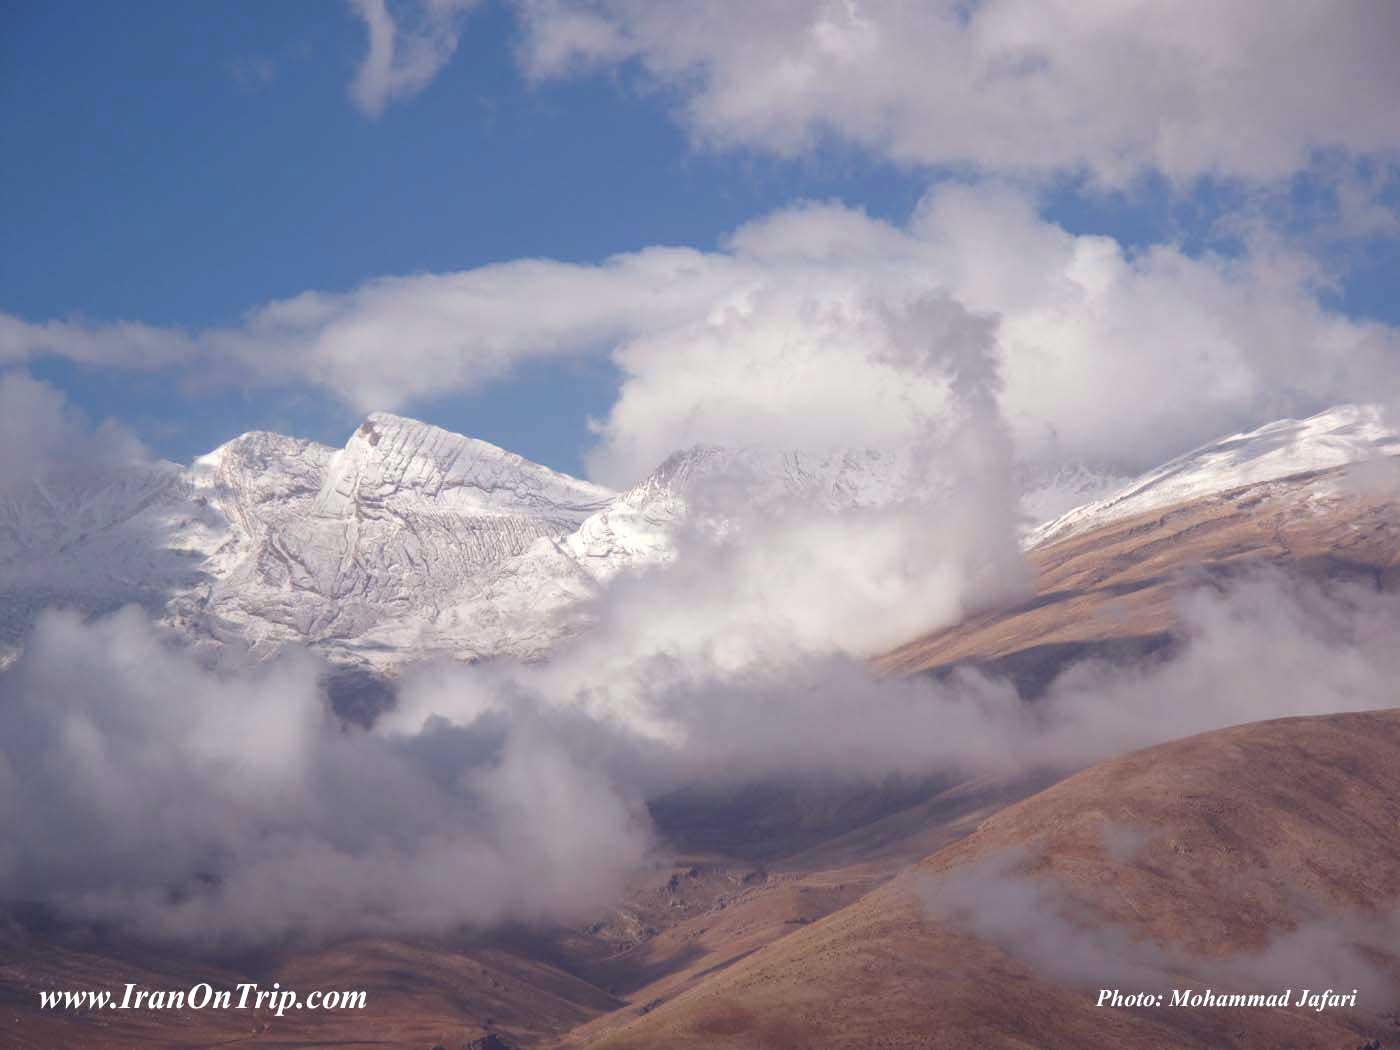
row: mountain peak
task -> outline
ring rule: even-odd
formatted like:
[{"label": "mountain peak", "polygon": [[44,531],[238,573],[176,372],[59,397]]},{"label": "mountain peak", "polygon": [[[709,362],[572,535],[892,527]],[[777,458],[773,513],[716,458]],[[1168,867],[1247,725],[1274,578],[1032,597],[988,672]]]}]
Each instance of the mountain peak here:
[{"label": "mountain peak", "polygon": [[367,416],[342,449],[332,457],[317,505],[317,514],[338,517],[355,512],[392,511],[397,504],[424,504],[420,509],[453,513],[526,514],[573,519],[614,497],[612,491],[552,470],[490,443],[448,431],[434,425],[385,412],[374,412]]}]

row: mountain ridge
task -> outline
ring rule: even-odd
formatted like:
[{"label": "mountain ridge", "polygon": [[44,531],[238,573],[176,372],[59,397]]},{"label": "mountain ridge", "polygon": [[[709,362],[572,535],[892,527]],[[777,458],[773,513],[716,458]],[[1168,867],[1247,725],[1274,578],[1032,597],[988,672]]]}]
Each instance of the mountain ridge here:
[{"label": "mountain ridge", "polygon": [[[640,483],[621,493],[544,467],[496,445],[391,413],[370,412],[340,448],[266,431],[245,432],[185,466],[161,461],[69,466],[0,502],[0,591],[10,601],[0,640],[12,653],[43,606],[63,603],[96,613],[135,600],[190,640],[242,644],[265,656],[288,644],[310,645],[336,665],[389,673],[405,663],[441,654],[460,659],[539,658],[560,640],[589,628],[589,604],[618,574],[664,563],[676,556],[677,525],[690,513],[717,527],[738,508],[751,515],[793,501],[831,511],[889,505],[927,484],[910,455],[848,450],[821,455],[772,449],[699,446],[673,453]],[[1340,406],[1304,420],[1283,420],[1200,447],[1028,532],[1023,545],[1033,550],[1170,501],[1327,465],[1351,463],[1400,449],[1400,439],[1373,406]],[[1070,468],[1047,482],[1055,499],[1096,494],[1109,485],[1104,476]],[[31,579],[23,565],[44,555],[45,579]],[[1036,490],[1026,493],[1027,506],[1052,505]]]}]

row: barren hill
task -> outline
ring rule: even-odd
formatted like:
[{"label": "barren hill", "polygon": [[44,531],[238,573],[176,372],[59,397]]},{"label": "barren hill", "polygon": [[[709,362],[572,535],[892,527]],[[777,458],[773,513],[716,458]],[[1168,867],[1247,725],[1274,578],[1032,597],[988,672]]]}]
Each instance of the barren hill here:
[{"label": "barren hill", "polygon": [[[600,1048],[685,1047],[1018,1047],[1292,1047],[1337,1050],[1400,1037],[1393,1015],[1400,979],[1400,711],[1263,722],[1178,741],[1100,764],[996,815],[974,832],[851,905],[746,958],[707,983],[588,1045]],[[1305,976],[1314,988],[1361,989],[1357,1010],[1171,1008],[1171,989],[1301,993]],[[1167,994],[1168,1006],[1114,1010],[1095,1005],[1100,987]]]}]

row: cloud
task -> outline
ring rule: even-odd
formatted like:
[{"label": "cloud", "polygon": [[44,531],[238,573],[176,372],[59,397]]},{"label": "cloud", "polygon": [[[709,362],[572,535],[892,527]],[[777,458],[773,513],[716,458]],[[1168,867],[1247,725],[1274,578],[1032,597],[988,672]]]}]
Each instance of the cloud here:
[{"label": "cloud", "polygon": [[0,893],[8,900],[46,902],[69,918],[100,920],[148,937],[181,939],[205,947],[359,930],[409,932],[507,920],[565,920],[604,907],[645,854],[649,832],[644,812],[593,769],[583,750],[527,716],[455,730],[429,727],[410,740],[372,736],[337,725],[318,690],[318,666],[297,655],[255,668],[231,660],[214,670],[160,636],[137,610],[130,609],[89,625],[70,613],[50,613],[39,623],[23,656],[0,680],[0,772],[1,794]]},{"label": "cloud", "polygon": [[144,459],[148,455],[136,439],[116,424],[108,424],[95,435],[84,418],[70,406],[62,392],[20,370],[0,371],[0,495],[13,505],[19,493],[64,464],[92,463],[100,470]]},{"label": "cloud", "polygon": [[1054,682],[1047,705],[1036,704],[1040,716],[1034,740],[1027,740],[1023,760],[1056,764],[1087,762],[1128,749],[1226,726],[1280,717],[1392,707],[1383,684],[1400,672],[1400,657],[1383,640],[1400,627],[1400,598],[1368,587],[1340,584],[1324,588],[1277,573],[1264,573],[1236,582],[1225,592],[1203,587],[1181,598],[1181,633],[1187,644],[1179,657],[1149,671],[1087,663],[1072,668]]},{"label": "cloud", "polygon": [[0,313],[0,362],[19,363],[45,354],[90,364],[136,368],[182,366],[204,379],[247,384],[311,382],[364,411],[400,407],[410,400],[483,387],[526,359],[601,351],[639,331],[668,324],[702,311],[731,280],[732,260],[683,249],[654,248],[587,266],[526,259],[456,273],[375,279],[347,293],[307,292],[250,310],[240,326],[191,333],[130,323],[95,325],[72,321],[33,323]]},{"label": "cloud", "polygon": [[922,880],[920,894],[933,919],[995,944],[1043,978],[1082,987],[1165,994],[1174,988],[1204,990],[1210,985],[1217,995],[1273,994],[1290,987],[1297,997],[1303,988],[1356,990],[1373,1013],[1394,1004],[1394,979],[1377,960],[1393,956],[1394,939],[1400,931],[1400,912],[1376,915],[1350,914],[1315,900],[1314,910],[1331,913],[1302,920],[1291,928],[1271,929],[1262,948],[1209,959],[1132,935],[1043,868],[1037,872],[1034,859],[1019,851],[1005,851],[985,856]]},{"label": "cloud", "polygon": [[457,47],[460,24],[479,0],[415,0],[397,6],[397,15],[390,10],[389,0],[349,0],[352,11],[365,22],[368,35],[368,50],[352,81],[350,93],[355,104],[372,119],[381,115],[390,102],[411,97],[425,88],[452,57]]},{"label": "cloud", "polygon": [[598,445],[588,460],[596,477],[614,485],[635,482],[673,451],[693,444],[888,447],[910,440],[920,415],[939,412],[945,381],[878,352],[883,314],[930,295],[944,295],[974,314],[996,316],[1002,407],[1020,459],[1033,464],[1090,463],[1132,474],[1212,438],[1287,415],[1305,415],[1347,400],[1400,400],[1400,333],[1386,324],[1349,319],[1328,306],[1326,273],[1276,241],[1253,237],[1241,253],[1192,255],[1169,243],[1132,252],[1110,237],[1072,234],[1038,214],[1035,198],[1004,186],[944,184],[930,191],[905,223],[895,225],[836,204],[806,204],[775,212],[736,230],[716,252],[653,247],[588,265],[524,259],[455,273],[381,278],[344,293],[309,292],[256,307],[239,326],[192,333],[133,324],[33,323],[0,314],[0,360],[16,362],[47,354],[122,367],[182,367],[206,380],[249,384],[315,384],[361,410],[392,409],[493,383],[522,361],[579,354],[611,355],[623,377],[616,402],[597,424]]},{"label": "cloud", "polygon": [[177,466],[157,459],[121,424],[110,419],[94,426],[57,389],[19,370],[0,371],[0,611],[0,667],[7,663],[44,608],[57,605],[93,612],[110,611],[121,603],[140,600],[154,610],[162,607],[174,588],[192,588],[198,581],[198,569],[173,534],[203,523],[213,536],[218,526],[206,509],[194,508],[183,520],[162,514],[163,496],[181,481]]},{"label": "cloud", "polygon": [[1022,460],[1042,466],[1086,462],[1132,474],[1214,437],[1287,415],[1306,415],[1341,401],[1400,398],[1396,368],[1400,337],[1391,326],[1350,320],[1326,308],[1311,268],[1275,245],[1262,245],[1241,255],[1190,255],[1170,244],[1132,253],[1109,237],[1073,235],[1037,215],[1033,199],[1015,190],[947,185],[931,190],[903,229],[836,206],[814,204],[778,212],[735,232],[726,245],[731,256],[758,270],[754,282],[699,320],[637,337],[613,352],[625,379],[589,463],[596,476],[615,483],[637,475],[648,459],[694,442],[812,442],[821,428],[881,447],[908,437],[909,406],[937,412],[938,386],[870,353],[869,302],[892,302],[938,288],[973,312],[998,317],[1003,410]]},{"label": "cloud", "polygon": [[22,363],[37,356],[52,355],[88,365],[125,368],[152,368],[188,363],[199,355],[201,349],[195,339],[180,330],[124,321],[98,324],[74,321],[27,322],[12,315],[0,313],[0,365]]},{"label": "cloud", "polygon": [[[863,657],[1012,595],[1025,586],[1014,478],[1019,468],[1085,461],[1131,472],[1233,429],[1350,400],[1400,397],[1396,329],[1346,318],[1327,306],[1327,273],[1275,241],[1252,236],[1239,254],[1190,254],[1172,243],[1132,251],[1110,237],[1073,234],[1043,217],[1033,195],[998,183],[942,184],[899,224],[832,203],[795,205],[740,227],[714,252],[653,246],[588,265],[525,259],[454,273],[379,278],[342,293],[309,292],[254,307],[237,326],[200,330],[0,316],[0,364],[55,354],[87,365],[184,370],[242,385],[313,383],[365,411],[487,386],[527,359],[609,353],[623,376],[616,403],[597,423],[591,473],[616,485],[636,481],[678,448],[727,446],[691,490],[673,561],[618,576],[588,607],[594,627],[538,665],[427,666],[405,674],[395,708],[369,732],[341,726],[326,709],[318,664],[294,652],[263,666],[183,650],[135,609],[90,622],[70,611],[46,614],[0,682],[0,895],[197,943],[580,917],[611,902],[652,846],[645,804],[681,787],[800,775],[849,778],[1063,769],[1191,732],[1268,717],[1392,704],[1400,612],[1394,597],[1342,586],[1323,592],[1269,576],[1186,600],[1181,653],[1151,669],[1078,665],[1027,706],[1009,685],[968,671],[943,681],[878,679]],[[1069,8],[996,0],[973,6],[764,4],[737,22],[724,4],[524,3],[526,63],[537,76],[633,59],[683,94],[689,123],[703,140],[796,152],[830,131],[905,162],[1027,172],[1086,170],[1115,185],[1151,167],[1181,178],[1210,173],[1270,178],[1295,170],[1319,147],[1371,155],[1395,150],[1393,37],[1358,14],[1243,4],[1205,14],[1151,6]],[[77,422],[52,388],[15,373],[0,380],[0,492],[28,485],[47,463],[105,468],[144,452]],[[430,2],[392,11],[383,0],[359,0],[370,49],[351,92],[368,115],[423,88],[451,57],[468,3]],[[772,484],[774,469],[837,463],[852,449],[895,458],[896,491],[840,504]],[[1353,226],[1376,229],[1376,189],[1338,189]],[[1343,101],[1332,83],[1341,68],[1354,71]]]},{"label": "cloud", "polygon": [[530,76],[548,78],[632,63],[680,98],[680,117],[700,144],[795,155],[834,136],[901,163],[1042,176],[1058,172],[1087,172],[1103,184],[1121,186],[1149,170],[1180,180],[1212,175],[1274,180],[1302,169],[1322,149],[1395,158],[1400,139],[1392,114],[1400,83],[1388,44],[1400,30],[1393,7],[1359,0],[1327,8],[1249,0],[1203,12],[1196,6],[1108,2],[860,0],[804,0],[755,8],[739,20],[722,0],[521,0],[522,62]]}]

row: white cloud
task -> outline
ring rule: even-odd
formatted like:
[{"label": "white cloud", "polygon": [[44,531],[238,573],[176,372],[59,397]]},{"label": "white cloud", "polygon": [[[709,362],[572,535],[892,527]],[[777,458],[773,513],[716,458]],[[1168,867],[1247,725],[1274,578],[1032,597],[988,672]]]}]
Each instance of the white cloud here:
[{"label": "white cloud", "polygon": [[1400,81],[1392,44],[1400,30],[1400,12],[1391,4],[1359,0],[1324,6],[1252,0],[1209,6],[1141,0],[808,0],[747,6],[739,18],[726,0],[520,0],[526,70],[536,77],[552,77],[633,60],[683,99],[683,120],[701,143],[795,154],[831,133],[900,162],[1039,175],[1056,171],[1085,171],[1118,186],[1149,169],[1180,179],[1212,174],[1270,179],[1304,168],[1317,149],[1396,156],[1400,131],[1393,117]]},{"label": "white cloud", "polygon": [[146,368],[185,365],[202,376],[251,383],[304,382],[317,385],[363,411],[398,408],[416,398],[479,388],[499,378],[521,359],[602,351],[639,332],[680,322],[699,313],[733,282],[731,259],[683,249],[652,248],[588,266],[526,259],[461,272],[374,279],[347,293],[308,292],[251,309],[240,326],[192,333],[125,322],[107,324],[61,321],[34,323],[0,313],[0,363],[19,363],[43,355],[56,355],[86,364]]},{"label": "white cloud", "polygon": [[398,5],[397,13],[391,12],[389,0],[349,0],[352,9],[365,23],[368,36],[368,50],[351,84],[351,97],[362,111],[372,117],[378,117],[391,102],[413,96],[425,88],[451,58],[457,47],[460,24],[479,0],[424,0]]},{"label": "white cloud", "polygon": [[18,364],[40,355],[54,355],[88,365],[130,368],[152,368],[187,363],[198,355],[200,348],[195,340],[182,331],[132,322],[121,322],[94,324],[76,320],[31,323],[9,314],[0,313],[0,365]]},{"label": "white cloud", "polygon": [[316,664],[294,654],[269,665],[204,668],[193,655],[166,643],[134,608],[89,625],[67,612],[46,615],[15,667],[0,676],[0,785],[20,786],[0,795],[0,896],[7,900],[45,901],[70,917],[102,920],[150,936],[190,939],[204,946],[350,931],[440,931],[464,923],[574,918],[605,906],[645,855],[650,838],[645,814],[601,774],[582,748],[557,737],[559,727],[531,721],[527,714],[458,731],[432,726],[411,738],[374,737],[337,725],[318,692]]},{"label": "white cloud", "polygon": [[[80,471],[92,474],[120,470],[150,460],[149,453],[133,435],[119,424],[108,420],[94,430],[58,389],[19,370],[0,371],[0,497],[7,501],[6,513],[0,513],[0,522],[5,521],[8,513],[16,513],[19,491],[59,474]],[[56,507],[65,503],[66,492],[46,494],[46,501]]]},{"label": "white cloud", "polygon": [[1282,250],[1262,244],[1240,256],[1192,255],[1165,244],[1134,255],[1109,237],[1074,236],[1038,216],[1030,199],[1015,191],[945,185],[929,193],[905,230],[831,206],[795,208],[744,227],[729,240],[730,252],[760,268],[761,286],[734,296],[701,320],[634,339],[614,352],[626,376],[618,400],[600,429],[602,444],[591,459],[596,473],[615,482],[634,475],[648,459],[689,443],[850,441],[882,445],[909,434],[910,407],[937,412],[939,384],[872,353],[871,303],[896,303],[924,288],[942,290],[969,309],[1000,318],[1001,405],[1022,458],[1035,463],[1095,462],[1134,472],[1220,434],[1289,414],[1305,414],[1339,401],[1396,398],[1400,336],[1389,326],[1348,320],[1324,307],[1310,268]]},{"label": "white cloud", "polygon": [[795,206],[741,227],[718,252],[652,247],[589,265],[525,259],[456,273],[376,279],[344,294],[308,293],[260,306],[239,327],[191,333],[139,325],[34,324],[0,314],[0,359],[15,361],[50,352],[88,363],[154,367],[181,361],[201,376],[250,383],[302,383],[320,386],[361,410],[410,408],[416,400],[488,386],[526,359],[610,352],[624,376],[617,400],[597,426],[600,443],[589,460],[597,477],[614,484],[632,483],[673,451],[692,444],[886,447],[904,442],[943,403],[945,379],[888,354],[884,317],[929,294],[945,296],[974,313],[997,317],[1003,410],[1021,459],[1037,463],[1095,462],[1133,473],[1223,433],[1350,400],[1400,399],[1400,333],[1385,324],[1351,320],[1325,305],[1326,273],[1276,240],[1252,235],[1241,253],[1192,255],[1169,243],[1130,253],[1113,238],[1072,234],[1039,215],[1034,198],[1005,186],[944,184],[932,190],[905,224],[897,226],[833,204]]},{"label": "white cloud", "polygon": [[1338,906],[1336,901],[1319,899],[1312,887],[1295,878],[1295,873],[1258,868],[1249,888],[1257,893],[1261,883],[1290,898],[1303,919],[1290,928],[1268,927],[1264,946],[1224,956],[1201,957],[1180,947],[1142,938],[1107,917],[1095,896],[1104,892],[1099,884],[1087,900],[1027,850],[987,854],[934,876],[921,877],[919,894],[934,919],[944,925],[966,930],[1026,964],[1040,977],[1086,988],[1116,988],[1128,994],[1211,984],[1229,994],[1261,994],[1255,990],[1285,988],[1360,988],[1366,1002],[1385,1008],[1395,1003],[1394,983],[1384,964],[1400,931],[1400,912],[1367,913]]}]

